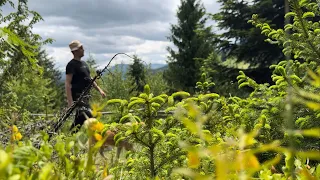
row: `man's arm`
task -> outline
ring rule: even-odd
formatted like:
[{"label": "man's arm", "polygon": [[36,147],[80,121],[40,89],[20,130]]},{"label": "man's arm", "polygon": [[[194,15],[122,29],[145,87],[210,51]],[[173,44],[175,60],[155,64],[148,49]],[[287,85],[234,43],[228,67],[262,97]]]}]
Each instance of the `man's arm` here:
[{"label": "man's arm", "polygon": [[68,107],[69,107],[71,106],[73,101],[72,97],[71,88],[71,84],[72,76],[74,75],[70,74],[66,74],[65,87],[67,97]]},{"label": "man's arm", "polygon": [[106,96],[103,90],[98,86],[96,82],[93,82],[93,86],[104,98]]},{"label": "man's arm", "polygon": [[103,90],[98,86],[96,82],[93,82],[93,85],[96,90],[100,92]]}]

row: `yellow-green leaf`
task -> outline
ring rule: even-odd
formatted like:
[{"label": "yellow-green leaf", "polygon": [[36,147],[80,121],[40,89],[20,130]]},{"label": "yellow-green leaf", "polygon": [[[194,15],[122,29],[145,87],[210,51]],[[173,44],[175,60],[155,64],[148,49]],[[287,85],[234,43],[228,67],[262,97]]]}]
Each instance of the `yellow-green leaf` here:
[{"label": "yellow-green leaf", "polygon": [[41,172],[39,176],[39,179],[41,180],[45,180],[49,179],[50,173],[53,168],[53,165],[51,164],[46,164],[41,170]]},{"label": "yellow-green leaf", "polygon": [[302,130],[300,132],[303,136],[318,137],[319,139],[320,135],[320,128],[314,128],[310,129]]},{"label": "yellow-green leaf", "polygon": [[150,86],[148,84],[144,86],[144,91],[148,96],[150,93]]},{"label": "yellow-green leaf", "polygon": [[174,104],[174,100],[173,96],[169,96],[168,100],[168,104],[169,106],[173,106]]},{"label": "yellow-green leaf", "polygon": [[315,14],[312,12],[306,12],[304,13],[302,18],[311,18],[315,17]]},{"label": "yellow-green leaf", "polygon": [[289,13],[285,14],[285,18],[288,18],[296,15],[296,13],[292,12],[287,12]]},{"label": "yellow-green leaf", "polygon": [[189,119],[187,118],[183,118],[182,121],[183,123],[186,127],[188,129],[193,133],[196,134],[198,132],[197,127],[197,125]]},{"label": "yellow-green leaf", "polygon": [[138,100],[133,101],[128,104],[128,109],[131,109],[133,106],[141,104],[144,104],[146,101],[142,99],[138,99]]},{"label": "yellow-green leaf", "polygon": [[320,160],[320,155],[319,151],[314,150],[314,151],[297,152],[296,154],[301,157],[304,158],[308,158],[312,160]]},{"label": "yellow-green leaf", "polygon": [[320,110],[320,103],[318,103],[309,101],[307,102],[306,103],[306,104],[310,109],[315,110]]},{"label": "yellow-green leaf", "polygon": [[307,71],[309,75],[313,80],[311,83],[315,86],[318,87],[320,87],[320,76],[315,73],[309,69]]},{"label": "yellow-green leaf", "polygon": [[197,168],[200,164],[200,158],[197,152],[193,151],[189,151],[191,152],[188,152],[188,166],[191,168]]}]

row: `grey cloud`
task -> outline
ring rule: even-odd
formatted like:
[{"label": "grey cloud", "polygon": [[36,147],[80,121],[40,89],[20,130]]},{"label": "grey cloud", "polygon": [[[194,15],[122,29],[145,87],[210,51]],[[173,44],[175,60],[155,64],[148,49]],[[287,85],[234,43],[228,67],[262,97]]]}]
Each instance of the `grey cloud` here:
[{"label": "grey cloud", "polygon": [[51,37],[55,40],[51,46],[58,47],[63,47],[68,48],[68,45],[72,40],[77,39],[81,41],[84,45],[85,49],[90,51],[90,52],[99,54],[102,53],[112,53],[121,51],[122,52],[127,51],[128,47],[134,45],[141,44],[146,40],[131,36],[124,35],[125,33],[121,36],[116,36],[108,34],[99,33],[85,34],[75,27],[68,27],[48,26],[44,27],[40,26],[35,26],[35,32],[44,35],[44,38]]},{"label": "grey cloud", "polygon": [[127,25],[115,27],[96,28],[88,29],[83,29],[83,32],[88,35],[91,34],[102,34],[112,36],[118,36],[125,35],[132,36],[149,40],[166,41],[166,36],[168,36],[170,32],[169,31],[170,24],[157,21],[152,22],[143,24],[139,24]]},{"label": "grey cloud", "polygon": [[[109,57],[104,55],[108,54],[113,55],[118,52],[138,52],[140,57],[149,62],[161,62],[165,63],[165,58],[166,51],[163,43],[168,41],[166,37],[170,34],[170,23],[176,23],[176,19],[175,13],[180,0],[96,0],[92,1],[84,0],[28,0],[29,9],[37,11],[45,20],[35,25],[34,31],[45,38],[49,37],[55,39],[54,43],[49,46],[50,52],[56,60],[57,66],[61,67],[65,65],[67,60],[71,58],[71,55],[60,48],[67,48],[71,40],[78,39],[83,43],[86,51],[86,59],[89,52],[93,54],[96,58],[98,63],[104,63]],[[220,6],[212,0],[202,0],[208,12],[216,12]],[[7,5],[3,10],[7,14],[10,9]],[[118,61],[125,58],[121,57]]]},{"label": "grey cloud", "polygon": [[107,26],[116,26],[128,24],[144,23],[154,21],[152,20],[168,21],[172,19],[172,15],[170,7],[170,0],[163,0],[159,1],[149,0],[107,0],[97,0],[93,1],[83,0],[58,0],[50,1],[36,0],[29,1],[30,9],[37,11],[43,16],[52,16],[69,17],[73,20],[73,24],[82,28],[104,27]]},{"label": "grey cloud", "polygon": [[[105,1],[99,0],[94,2],[79,0],[76,2],[72,0],[64,1],[59,0],[53,1],[46,1],[43,7],[44,1],[33,0],[29,1],[30,9],[38,11],[44,17],[44,21],[39,23],[35,26],[41,35],[46,34],[46,37],[51,37],[56,40],[52,45],[56,47],[67,47],[68,43],[73,39],[79,39],[90,48],[92,53],[102,53],[125,52],[127,46],[141,44],[144,40],[165,41],[169,31],[169,25],[170,19],[174,19],[172,4],[171,0],[156,1],[146,0],[129,0],[131,1],[117,0]],[[50,29],[55,31],[50,33]]]}]

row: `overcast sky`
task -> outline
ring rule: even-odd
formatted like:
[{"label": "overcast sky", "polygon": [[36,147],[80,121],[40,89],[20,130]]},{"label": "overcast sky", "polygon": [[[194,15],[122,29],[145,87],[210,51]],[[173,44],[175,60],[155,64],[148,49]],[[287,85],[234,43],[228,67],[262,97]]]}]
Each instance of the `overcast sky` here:
[{"label": "overcast sky", "polygon": [[[56,41],[45,47],[50,56],[54,59],[56,65],[59,69],[64,70],[64,66],[72,57],[68,47],[69,42],[76,39],[81,41],[84,45],[85,51],[85,60],[90,52],[93,55],[99,65],[103,66],[107,64],[112,56],[118,52],[124,52],[130,55],[136,54],[148,63],[165,63],[167,54],[166,47],[172,45],[165,37],[170,35],[170,23],[176,23],[177,19],[175,15],[177,8],[181,0],[90,0],[29,0],[29,9],[37,11],[45,19],[34,27],[34,32],[39,34],[45,38],[52,38]],[[219,9],[219,4],[214,0],[202,0],[207,12],[216,13]],[[114,63],[128,62],[128,59],[123,56],[118,56]],[[2,7],[3,12],[9,12],[9,6]]]}]

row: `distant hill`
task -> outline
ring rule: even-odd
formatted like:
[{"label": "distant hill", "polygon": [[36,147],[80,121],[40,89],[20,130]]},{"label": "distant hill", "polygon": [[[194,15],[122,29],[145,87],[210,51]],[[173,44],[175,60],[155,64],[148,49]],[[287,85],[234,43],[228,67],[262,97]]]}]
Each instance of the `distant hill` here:
[{"label": "distant hill", "polygon": [[155,73],[163,71],[168,69],[168,65],[166,63],[165,65],[159,68],[153,69],[154,74]]},{"label": "distant hill", "polygon": [[[151,70],[154,72],[158,72],[166,69],[168,65],[166,64],[150,64],[151,66]],[[116,65],[110,68],[110,71],[114,71],[117,67],[121,69],[122,71],[126,73],[127,72],[130,65],[131,64],[120,64]]]},{"label": "distant hill", "polygon": [[[169,66],[166,64],[151,64],[150,63],[151,69],[154,73],[159,72],[164,70]],[[118,64],[116,65],[115,65],[108,69],[111,71],[111,72],[116,70],[117,67],[125,73],[126,73],[130,65],[131,64]],[[61,72],[61,81],[65,81],[65,72]]]}]

